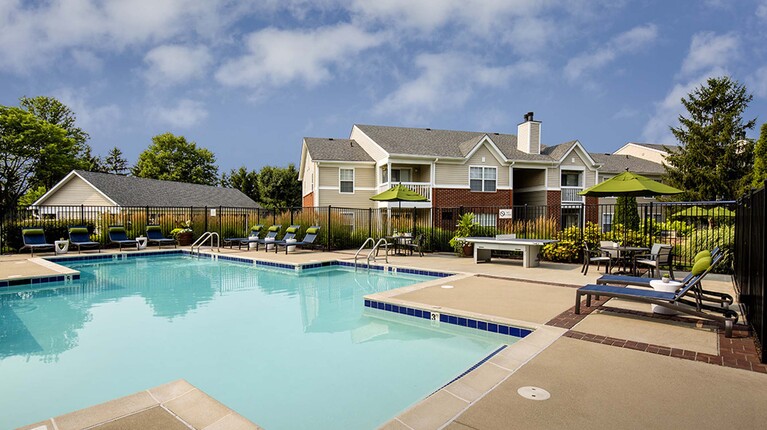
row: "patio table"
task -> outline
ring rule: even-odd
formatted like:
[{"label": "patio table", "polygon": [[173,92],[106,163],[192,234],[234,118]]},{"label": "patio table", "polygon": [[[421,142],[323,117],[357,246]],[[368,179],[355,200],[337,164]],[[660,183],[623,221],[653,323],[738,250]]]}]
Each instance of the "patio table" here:
[{"label": "patio table", "polygon": [[405,255],[405,252],[401,253],[400,250],[403,246],[411,242],[412,242],[413,236],[398,235],[396,236],[387,236],[383,237],[390,243],[393,244],[394,252],[397,255]]},{"label": "patio table", "polygon": [[609,246],[605,247],[600,247],[600,251],[617,251],[618,264],[624,267],[622,273],[628,273],[632,275],[636,275],[636,268],[633,257],[636,253],[643,252],[648,252],[651,250],[646,247],[624,246]]}]

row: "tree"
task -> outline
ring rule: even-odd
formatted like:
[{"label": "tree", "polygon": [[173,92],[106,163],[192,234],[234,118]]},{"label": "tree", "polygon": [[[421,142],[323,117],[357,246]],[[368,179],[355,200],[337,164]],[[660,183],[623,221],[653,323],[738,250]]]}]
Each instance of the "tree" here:
[{"label": "tree", "polygon": [[222,174],[221,181],[221,186],[229,188],[234,188],[239,190],[256,202],[260,201],[260,197],[258,181],[258,172],[254,171],[249,171],[243,166],[236,170],[232,169],[228,174],[226,173]]},{"label": "tree", "polygon": [[688,112],[688,116],[679,115],[680,126],[670,129],[680,144],[679,148],[671,150],[666,160],[667,179],[670,184],[685,191],[680,197],[687,200],[735,199],[748,183],[753,161],[753,142],[745,139],[746,131],[755,127],[755,119],[744,122],[742,115],[752,98],[744,86],[728,77],[708,78],[707,83],[697,88],[681,101]]},{"label": "tree", "polygon": [[615,217],[613,221],[613,225],[617,225],[619,224],[626,228],[634,230],[638,230],[640,222],[640,218],[638,212],[638,206],[636,197],[626,196],[618,196],[615,205]]},{"label": "tree", "polygon": [[267,208],[290,207],[296,207],[301,205],[301,185],[298,179],[298,172],[292,163],[285,168],[266,166],[262,168],[258,175],[258,187],[260,195],[259,203]]},{"label": "tree", "polygon": [[123,156],[122,152],[118,147],[113,147],[109,152],[103,163],[104,170],[108,173],[116,174],[121,175],[127,175],[129,171],[128,162]]},{"label": "tree", "polygon": [[49,189],[57,183],[73,169],[83,169],[90,170],[94,167],[98,167],[98,159],[91,156],[91,149],[87,142],[89,135],[76,125],[76,116],[69,107],[53,97],[41,96],[31,97],[20,97],[20,107],[40,119],[65,130],[67,138],[74,143],[61,148],[50,148],[41,156],[42,160],[38,164],[40,168],[35,173],[35,181]]},{"label": "tree", "polygon": [[208,185],[215,185],[219,182],[215,156],[212,152],[204,148],[198,148],[195,142],[189,142],[182,136],[176,136],[171,133],[165,133],[153,137],[152,142],[147,149],[140,154],[137,162],[131,171],[134,176],[140,177]]},{"label": "tree", "polygon": [[767,180],[767,122],[761,125],[760,136],[755,145],[754,152],[754,166],[751,185],[756,188],[764,187],[764,181]]},{"label": "tree", "polygon": [[63,165],[62,154],[69,154],[75,145],[74,140],[68,137],[65,129],[38,118],[31,113],[17,107],[0,106],[0,211],[6,211],[16,206],[20,197],[26,194],[34,187],[46,184],[36,176],[49,168]]}]

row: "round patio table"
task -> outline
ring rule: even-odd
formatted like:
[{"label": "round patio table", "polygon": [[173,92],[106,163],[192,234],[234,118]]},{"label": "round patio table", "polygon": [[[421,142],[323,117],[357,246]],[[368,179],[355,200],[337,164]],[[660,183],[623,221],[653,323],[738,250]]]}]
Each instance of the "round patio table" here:
[{"label": "round patio table", "polygon": [[624,268],[623,273],[628,273],[632,275],[636,275],[636,268],[633,257],[636,253],[643,252],[648,252],[651,250],[646,247],[622,246],[615,246],[613,247],[600,247],[600,250],[605,251],[617,251],[618,264]]}]

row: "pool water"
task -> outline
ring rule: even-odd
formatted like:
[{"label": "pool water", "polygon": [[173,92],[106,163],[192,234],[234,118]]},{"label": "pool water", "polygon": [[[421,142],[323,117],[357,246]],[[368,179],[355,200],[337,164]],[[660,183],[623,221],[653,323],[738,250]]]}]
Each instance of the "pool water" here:
[{"label": "pool water", "polygon": [[182,256],[136,258],[115,262],[72,262],[65,265],[81,271],[81,280],[66,286],[61,282],[40,288],[3,288],[0,293],[0,428],[21,426],[183,378],[255,423],[269,429],[361,429],[377,427],[447,383],[511,339],[482,335],[461,327],[433,327],[429,321],[364,308],[363,295],[434,279],[422,276],[350,269],[333,266],[300,272]]}]

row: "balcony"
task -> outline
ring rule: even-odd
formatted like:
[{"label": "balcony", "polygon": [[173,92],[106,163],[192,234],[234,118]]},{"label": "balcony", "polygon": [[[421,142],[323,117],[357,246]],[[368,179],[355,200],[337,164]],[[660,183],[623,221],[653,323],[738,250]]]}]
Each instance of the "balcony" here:
[{"label": "balcony", "polygon": [[401,184],[401,185],[405,186],[413,191],[422,195],[429,201],[431,201],[431,184],[424,182],[400,182],[396,183],[385,183],[378,186],[378,192],[382,192],[390,188],[395,185]]},{"label": "balcony", "polygon": [[578,194],[583,191],[583,187],[561,186],[561,202],[566,203],[583,203],[583,196]]}]

